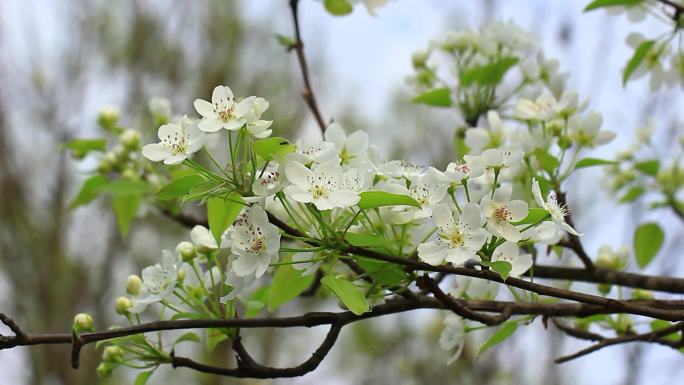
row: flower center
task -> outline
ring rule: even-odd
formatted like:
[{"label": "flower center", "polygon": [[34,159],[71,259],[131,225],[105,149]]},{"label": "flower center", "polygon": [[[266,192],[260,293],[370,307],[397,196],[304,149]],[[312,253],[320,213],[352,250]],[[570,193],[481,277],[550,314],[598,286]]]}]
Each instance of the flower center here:
[{"label": "flower center", "polygon": [[493,215],[493,219],[498,223],[506,222],[507,221],[511,220],[512,216],[511,212],[507,205],[501,205],[503,206],[496,207],[494,210]]},{"label": "flower center", "polygon": [[187,144],[189,140],[189,135],[177,132],[165,138],[161,141],[163,145],[171,150],[174,154],[178,154],[185,153],[187,149]]},{"label": "flower center", "polygon": [[220,110],[217,112],[219,119],[225,123],[235,118],[234,112],[234,108],[231,106],[232,107],[227,107],[224,109]]},{"label": "flower center", "polygon": [[321,186],[313,186],[312,190],[311,190],[313,198],[316,199],[323,198],[328,196],[328,190]]}]

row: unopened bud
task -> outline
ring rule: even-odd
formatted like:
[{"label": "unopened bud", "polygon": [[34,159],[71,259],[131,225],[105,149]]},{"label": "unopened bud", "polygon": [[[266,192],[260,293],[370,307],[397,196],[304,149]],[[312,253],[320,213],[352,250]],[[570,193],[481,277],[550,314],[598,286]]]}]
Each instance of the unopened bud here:
[{"label": "unopened bud", "polygon": [[84,313],[80,313],[75,316],[74,321],[74,327],[78,332],[85,331],[92,331],[94,326],[94,322],[92,317],[88,314]]},{"label": "unopened bud", "polygon": [[104,363],[99,364],[96,370],[98,376],[103,379],[111,376],[113,370],[113,366],[111,364],[102,362]]},{"label": "unopened bud", "polygon": [[100,110],[97,121],[100,126],[106,130],[111,131],[116,131],[116,127],[119,117],[119,111],[118,107],[114,106],[105,106]]},{"label": "unopened bud", "polygon": [[186,277],[186,273],[184,269],[179,269],[177,275],[177,280],[181,283],[183,282]]},{"label": "unopened bud", "polygon": [[633,323],[632,319],[627,315],[625,314],[618,314],[617,319],[616,326],[616,330],[619,334],[623,335],[628,333],[632,331]]},{"label": "unopened bud", "polygon": [[196,251],[195,247],[193,243],[188,241],[182,241],[176,246],[176,251],[186,262],[193,259],[196,255]]},{"label": "unopened bud", "polygon": [[632,291],[632,298],[636,300],[650,300],[654,299],[654,292],[649,290],[640,289],[636,289]]},{"label": "unopened bud", "polygon": [[426,62],[429,56],[429,52],[427,51],[419,51],[412,54],[412,63],[415,69],[426,67]]},{"label": "unopened bud", "polygon": [[111,363],[119,362],[123,358],[124,352],[122,348],[118,346],[109,346],[104,349],[102,359],[106,362],[113,362]]},{"label": "unopened bud", "polygon": [[140,134],[137,130],[131,129],[126,129],[120,136],[121,144],[126,147],[130,149],[136,149],[140,143]]},{"label": "unopened bud", "polygon": [[126,288],[126,292],[131,295],[135,295],[139,294],[142,285],[142,281],[140,277],[137,275],[133,274],[128,277],[127,280]]},{"label": "unopened bud", "polygon": [[140,175],[136,170],[129,168],[127,168],[123,170],[121,175],[123,179],[130,180],[138,180],[140,179]]},{"label": "unopened bud", "polygon": [[122,297],[118,297],[115,301],[115,310],[117,314],[124,315],[128,313],[128,311],[133,305],[130,299],[126,297],[120,296]]}]

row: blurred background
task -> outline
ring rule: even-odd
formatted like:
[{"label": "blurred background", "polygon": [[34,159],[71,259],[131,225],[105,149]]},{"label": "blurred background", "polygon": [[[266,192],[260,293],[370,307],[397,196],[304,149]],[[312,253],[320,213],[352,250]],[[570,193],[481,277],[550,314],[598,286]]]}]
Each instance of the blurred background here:
[{"label": "blurred background", "polygon": [[[102,202],[70,211],[68,205],[96,161],[74,162],[59,146],[69,138],[98,136],[96,118],[103,105],[120,106],[123,125],[144,129],[147,135],[156,132],[146,112],[149,97],[167,96],[177,114],[193,114],[192,99],[209,97],[214,85],[227,84],[238,94],[263,96],[272,103],[268,114],[277,136],[314,138],[320,134],[300,97],[302,86],[295,58],[278,44],[273,33],[293,34],[287,0],[236,1],[226,0],[181,2],[166,0],[1,0],[0,5],[0,310],[11,315],[31,332],[62,332],[69,329],[75,312],[90,312],[100,329],[122,320],[113,313],[113,299],[122,294],[126,276],[158,260],[160,251],[187,237],[186,230],[150,212],[144,213],[126,238],[119,236],[109,207]],[[450,29],[474,27],[495,19],[511,20],[537,35],[548,56],[558,58],[562,69],[571,73],[569,85],[590,101],[590,108],[603,112],[605,128],[618,132],[618,139],[593,155],[608,158],[631,141],[635,130],[650,120],[656,128],[655,143],[666,148],[684,119],[681,88],[651,94],[646,80],[635,81],[622,88],[620,70],[632,54],[624,41],[628,33],[637,30],[653,36],[669,28],[654,19],[631,25],[624,16],[610,16],[602,11],[582,14],[586,1],[486,1],[394,0],[372,17],[359,5],[350,16],[337,18],[326,13],[320,1],[301,0],[301,22],[314,85],[324,117],[341,121],[348,131],[364,128],[384,155],[443,166],[453,158],[452,131],[459,122],[455,113],[411,104],[412,90],[405,78],[412,74],[411,54]],[[459,362],[446,367],[447,354],[437,344],[443,314],[433,311],[422,311],[368,321],[346,328],[333,352],[313,374],[290,380],[237,380],[197,375],[187,370],[164,368],[150,380],[150,384],[174,383],[195,384],[378,384],[670,384],[684,372],[681,356],[661,346],[635,345],[606,349],[559,367],[551,359],[585,345],[566,338],[536,322],[478,360],[473,357],[486,333],[473,333]],[[643,206],[617,207],[599,188],[601,171],[585,171],[568,183],[571,206],[590,253],[595,253],[600,245],[630,243],[634,226],[655,214],[668,224],[667,248],[647,272],[683,275],[676,256],[682,227],[666,212],[650,213]],[[0,384],[131,384],[136,373],[119,369],[112,378],[101,382],[94,371],[100,355],[87,347],[80,371],[69,368],[69,347],[56,345],[0,351]],[[315,329],[284,333],[269,331],[245,333],[246,345],[266,364],[286,365],[307,358],[326,331]],[[305,301],[280,310],[281,314],[298,314],[316,305]],[[231,353],[226,347],[204,361],[229,364]],[[593,285],[577,285],[576,289],[595,293]]]}]

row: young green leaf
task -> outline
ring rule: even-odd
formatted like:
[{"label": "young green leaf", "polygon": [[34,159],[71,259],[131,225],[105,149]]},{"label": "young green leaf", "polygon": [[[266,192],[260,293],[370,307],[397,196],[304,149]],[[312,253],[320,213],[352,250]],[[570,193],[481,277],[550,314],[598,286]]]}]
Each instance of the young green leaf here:
[{"label": "young green leaf", "polygon": [[648,40],[643,42],[636,48],[634,53],[628,62],[623,72],[623,86],[626,84],[632,74],[639,66],[646,57],[648,53],[655,43],[656,42],[652,40]]},{"label": "young green leaf", "polygon": [[552,175],[557,168],[558,168],[560,164],[559,160],[544,150],[538,148],[534,153],[541,166],[548,174]]},{"label": "young green leaf", "polygon": [[642,161],[634,164],[634,168],[643,173],[647,175],[653,176],[657,176],[659,170],[660,162],[656,158],[651,160]]},{"label": "young green leaf", "polygon": [[274,157],[281,156],[285,154],[296,150],[296,146],[293,145],[286,139],[278,137],[272,137],[270,138],[262,139],[253,143],[253,149],[255,153],[263,159],[267,161],[274,159]]},{"label": "young green leaf", "polygon": [[196,333],[192,332],[188,332],[177,338],[173,345],[175,346],[176,345],[182,342],[191,342],[200,343],[200,338]]},{"label": "young green leaf", "polygon": [[135,385],[144,385],[146,384],[148,380],[154,372],[154,370],[150,370],[150,371],[141,372],[136,378],[134,384]]},{"label": "young green leaf", "polygon": [[[280,265],[274,276],[271,287],[268,294],[268,311],[271,312],[286,303],[295,298],[310,286],[315,278],[313,274],[305,276],[301,275],[304,271],[294,269],[292,265]],[[289,258],[283,262],[290,262]]]},{"label": "young green leaf", "polygon": [[492,347],[502,342],[508,338],[517,330],[518,324],[512,320],[501,325],[501,327],[481,346],[477,354],[478,357],[483,353]]},{"label": "young green leaf", "polygon": [[460,84],[462,87],[466,87],[472,84],[477,84],[483,86],[494,86],[500,83],[506,74],[514,65],[518,63],[518,59],[514,57],[504,57],[496,61],[484,65],[472,67],[460,75]]},{"label": "young green leaf", "polygon": [[102,187],[108,183],[107,178],[101,175],[96,175],[87,179],[84,183],[79,192],[70,205],[72,209],[82,205],[88,204],[97,197],[100,193]]},{"label": "young green leaf", "polygon": [[[656,331],[662,329],[667,328],[673,325],[672,323],[662,320],[655,320],[650,323],[650,326],[652,331]],[[679,339],[681,334],[681,332],[675,332],[673,333],[663,337],[664,339],[675,342],[680,340]]]},{"label": "young green leaf", "polygon": [[450,91],[448,88],[436,88],[424,92],[414,97],[413,102],[416,103],[420,103],[432,106],[439,107],[450,107],[452,103]]},{"label": "young green leaf", "polygon": [[518,222],[512,223],[515,225],[533,224],[537,223],[541,221],[549,215],[548,211],[542,208],[529,208],[528,214],[525,218]]},{"label": "young green leaf", "polygon": [[488,266],[493,271],[499,274],[504,281],[507,279],[512,269],[511,263],[504,261],[500,261],[488,262],[484,261],[480,263],[484,266]]},{"label": "young green leaf", "polygon": [[354,246],[364,247],[379,246],[383,246],[386,242],[382,237],[376,234],[362,233],[355,233],[347,232],[345,235],[345,240],[350,244]]},{"label": "young green leaf", "polygon": [[65,142],[62,146],[67,149],[71,150],[74,157],[80,159],[92,151],[99,151],[101,152],[106,150],[106,139],[102,138],[95,139],[76,139]]},{"label": "young green leaf", "polygon": [[293,37],[287,36],[280,34],[275,34],[275,37],[279,44],[280,44],[287,49],[290,49],[296,46],[296,41]]},{"label": "young green leaf", "polygon": [[140,195],[119,195],[113,197],[113,207],[116,217],[118,228],[121,234],[125,236],[128,232],[131,223],[137,214],[141,199]]},{"label": "young green leaf", "polygon": [[632,202],[639,198],[642,195],[647,191],[642,187],[640,186],[632,186],[619,200],[619,202],[623,203]]},{"label": "young green leaf", "polygon": [[360,200],[358,204],[360,208],[365,210],[385,206],[390,206],[403,205],[416,207],[420,207],[420,204],[413,198],[406,195],[396,194],[380,191],[368,191],[360,193]]},{"label": "young green leaf", "polygon": [[610,165],[616,164],[618,162],[594,158],[585,158],[580,160],[576,163],[575,168],[576,169],[595,166]]},{"label": "young green leaf", "polygon": [[197,185],[203,182],[204,178],[199,175],[188,175],[173,180],[160,189],[156,194],[157,198],[161,200],[169,200],[183,197]]},{"label": "young green leaf", "polygon": [[207,331],[207,349],[209,353],[213,352],[217,345],[226,340],[230,337],[226,333],[224,329],[210,328]]},{"label": "young green leaf", "polygon": [[137,180],[120,179],[112,181],[107,184],[100,187],[101,191],[109,193],[115,196],[129,196],[133,195],[138,196],[143,194],[147,192],[149,188],[148,182]]},{"label": "young green leaf", "polygon": [[368,258],[356,257],[355,259],[358,263],[371,277],[375,285],[381,287],[385,287],[397,285],[406,277],[406,273],[400,266],[393,263],[375,260]]},{"label": "young green leaf", "polygon": [[627,7],[636,5],[641,3],[645,0],[595,0],[586,6],[584,9],[585,12],[593,10],[604,7],[618,6],[622,6]]},{"label": "young green leaf", "polygon": [[357,315],[360,315],[369,310],[369,306],[364,295],[354,283],[347,280],[331,276],[327,276],[321,279],[321,283],[335,294],[340,301],[352,312]]},{"label": "young green leaf", "polygon": [[233,192],[227,198],[219,197],[212,197],[207,200],[207,210],[208,222],[210,231],[220,245],[221,237],[224,232],[235,220],[243,208],[245,204],[240,194]]},{"label": "young green leaf", "polygon": [[342,16],[351,13],[353,9],[351,5],[348,0],[325,0],[324,5],[327,11],[333,15],[338,16]]},{"label": "young green leaf", "polygon": [[253,292],[246,304],[246,311],[244,314],[244,318],[253,318],[257,316],[268,302],[268,298],[270,291],[270,286],[262,286]]},{"label": "young green leaf", "polygon": [[653,259],[661,248],[664,241],[664,233],[660,226],[655,222],[641,224],[635,231],[634,238],[634,245],[635,255],[637,263],[641,269],[645,268]]}]

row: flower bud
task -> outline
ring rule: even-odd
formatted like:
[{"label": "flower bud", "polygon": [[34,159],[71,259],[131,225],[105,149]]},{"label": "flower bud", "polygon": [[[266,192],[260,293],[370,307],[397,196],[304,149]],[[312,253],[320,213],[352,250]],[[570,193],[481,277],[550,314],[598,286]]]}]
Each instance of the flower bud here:
[{"label": "flower bud", "polygon": [[107,151],[104,156],[103,161],[106,161],[109,165],[111,167],[119,163],[116,155],[113,151]]},{"label": "flower bud", "polygon": [[119,111],[118,107],[114,106],[105,106],[100,110],[97,121],[100,126],[104,129],[108,131],[116,131],[116,127],[119,117]]},{"label": "flower bud", "polygon": [[608,295],[612,289],[612,285],[610,284],[598,284],[597,287],[600,293],[604,296]]},{"label": "flower bud", "polygon": [[148,106],[149,110],[156,119],[168,120],[172,113],[171,105],[168,99],[160,97],[151,97],[148,102]]},{"label": "flower bud", "polygon": [[109,161],[105,158],[100,159],[97,170],[101,173],[106,173],[110,171],[111,169],[111,165]]},{"label": "flower bud", "polygon": [[74,328],[77,332],[86,331],[92,331],[94,327],[94,323],[93,318],[88,314],[84,313],[80,313],[75,316],[74,321]]},{"label": "flower bud", "polygon": [[179,269],[177,273],[177,281],[181,283],[183,282],[186,277],[186,271],[183,269]]},{"label": "flower bud", "polygon": [[141,286],[142,286],[142,282],[141,278],[137,275],[134,274],[129,276],[127,279],[126,290],[127,293],[131,295],[135,295],[139,294]]},{"label": "flower bud", "polygon": [[139,146],[140,142],[140,134],[137,130],[131,129],[126,129],[119,137],[121,144],[127,148],[131,149],[135,149]]},{"label": "flower bud", "polygon": [[110,377],[112,373],[114,367],[111,364],[102,362],[104,363],[99,364],[96,370],[98,376],[103,379],[106,378]]},{"label": "flower bud", "polygon": [[104,349],[102,359],[105,362],[109,362],[113,363],[118,362],[123,358],[124,352],[122,348],[118,346],[112,345],[113,346],[108,346]]},{"label": "flower bud", "polygon": [[622,335],[627,334],[632,331],[633,326],[633,322],[632,320],[628,315],[624,314],[618,314],[615,327],[618,334]]},{"label": "flower bud", "polygon": [[654,299],[654,292],[649,290],[640,289],[636,289],[632,291],[632,298],[636,300],[650,300]]},{"label": "flower bud", "polygon": [[140,175],[136,170],[129,168],[127,168],[123,170],[121,175],[123,179],[130,180],[138,180],[140,179]]},{"label": "flower bud", "polygon": [[129,157],[129,151],[123,145],[119,144],[117,144],[112,150],[113,153],[118,162],[125,162]]},{"label": "flower bud", "polygon": [[126,297],[123,296],[119,297],[115,300],[115,310],[117,314],[124,315],[128,313],[128,311],[133,305],[130,299]]},{"label": "flower bud", "polygon": [[176,248],[176,252],[183,258],[183,260],[187,262],[193,259],[196,255],[196,251],[195,247],[193,243],[188,241],[183,241],[178,244]]},{"label": "flower bud", "polygon": [[429,51],[417,51],[412,54],[412,63],[414,67],[414,68],[418,69],[419,68],[423,68],[426,66],[426,62],[429,56]]}]

